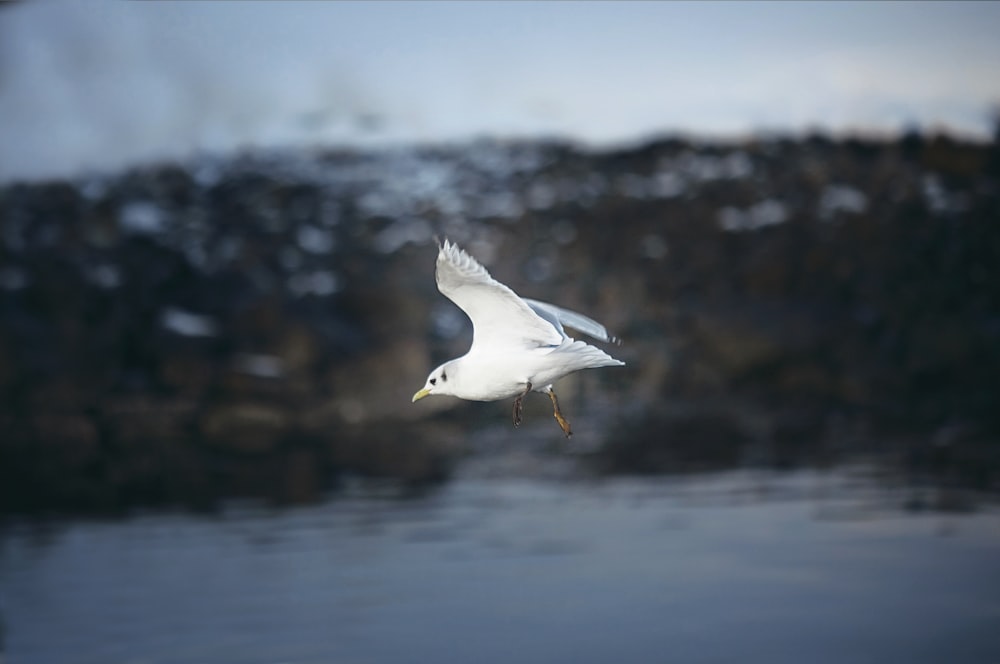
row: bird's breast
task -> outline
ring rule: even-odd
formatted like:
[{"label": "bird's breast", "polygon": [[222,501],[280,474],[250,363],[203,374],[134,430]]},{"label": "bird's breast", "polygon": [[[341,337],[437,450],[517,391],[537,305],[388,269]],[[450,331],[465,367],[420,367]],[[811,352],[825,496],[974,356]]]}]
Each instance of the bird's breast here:
[{"label": "bird's breast", "polygon": [[491,355],[465,356],[462,360],[454,389],[455,396],[468,400],[485,401],[494,401],[513,397],[523,393],[528,382],[532,381],[534,386],[533,376],[537,373],[537,360],[529,355],[519,354],[489,354]]}]

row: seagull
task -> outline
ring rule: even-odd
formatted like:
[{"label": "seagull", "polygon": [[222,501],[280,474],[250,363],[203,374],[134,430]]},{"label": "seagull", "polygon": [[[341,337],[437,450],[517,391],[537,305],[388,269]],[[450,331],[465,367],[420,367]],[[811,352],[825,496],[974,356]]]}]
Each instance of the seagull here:
[{"label": "seagull", "polygon": [[474,401],[495,401],[514,397],[513,422],[515,427],[522,423],[522,399],[532,391],[548,394],[553,406],[555,419],[567,438],[572,435],[570,424],[562,414],[552,384],[562,377],[584,369],[625,365],[597,347],[571,338],[565,332],[564,325],[601,341],[621,344],[601,324],[581,314],[547,303],[520,297],[509,287],[495,280],[483,266],[466,252],[446,239],[440,246],[436,262],[436,281],[439,291],[462,309],[472,321],[474,331],[471,347],[465,355],[444,363],[431,371],[423,388],[413,394],[412,403],[431,395],[446,395]]}]

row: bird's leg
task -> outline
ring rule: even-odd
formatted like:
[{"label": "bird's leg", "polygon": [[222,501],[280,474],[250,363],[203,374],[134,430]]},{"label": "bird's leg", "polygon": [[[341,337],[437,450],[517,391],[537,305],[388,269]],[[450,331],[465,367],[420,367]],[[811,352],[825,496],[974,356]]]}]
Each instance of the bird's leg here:
[{"label": "bird's leg", "polygon": [[516,397],[513,406],[513,423],[515,427],[521,426],[522,418],[522,403],[523,399],[532,389],[532,385],[530,381],[528,381],[524,392]]},{"label": "bird's leg", "polygon": [[549,396],[554,408],[554,417],[568,439],[572,434],[569,422],[564,417],[561,412],[555,392],[554,392],[550,386],[546,391]]}]

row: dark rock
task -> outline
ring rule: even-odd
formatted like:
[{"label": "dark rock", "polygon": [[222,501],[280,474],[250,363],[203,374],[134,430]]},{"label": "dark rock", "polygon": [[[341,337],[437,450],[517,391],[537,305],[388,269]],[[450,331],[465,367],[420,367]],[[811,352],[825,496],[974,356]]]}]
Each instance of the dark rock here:
[{"label": "dark rock", "polygon": [[292,414],[285,409],[270,404],[257,402],[236,402],[210,407],[200,418],[199,431],[205,442],[209,445],[229,451],[245,454],[260,454],[274,449],[293,432],[294,422]]},{"label": "dark rock", "polygon": [[612,436],[594,462],[602,472],[639,474],[656,473],[679,473],[700,472],[732,468],[741,462],[746,447],[753,439],[753,434],[737,419],[727,412],[695,413],[668,413],[661,411],[649,411],[618,422],[612,430]]},{"label": "dark rock", "polygon": [[371,477],[394,478],[410,484],[436,483],[448,478],[460,452],[456,442],[437,436],[430,436],[423,430],[398,422],[384,422],[364,427],[347,427],[329,442],[332,461],[339,470]]},{"label": "dark rock", "polygon": [[171,443],[181,443],[190,439],[194,431],[198,405],[194,400],[183,398],[153,398],[147,395],[108,397],[102,404],[100,410],[110,439],[123,447],[140,447],[155,441],[163,441]]},{"label": "dark rock", "polygon": [[[0,488],[4,509],[114,509],[136,504],[192,503],[203,507],[230,493],[294,501],[315,499],[338,471],[424,482],[446,477],[484,411],[446,399],[409,403],[431,366],[465,351],[472,332],[458,311],[450,325],[440,313],[452,307],[433,286],[434,235],[452,238],[481,257],[495,276],[523,295],[556,302],[601,320],[626,340],[617,354],[629,365],[581,394],[576,408],[591,413],[598,428],[619,416],[603,457],[607,468],[633,472],[686,471],[753,462],[782,466],[813,462],[856,444],[847,431],[871,430],[885,448],[893,441],[936,481],[995,486],[1000,425],[1000,246],[997,147],[911,132],[896,142],[814,134],[802,139],[763,137],[736,143],[701,143],[674,136],[600,154],[566,144],[489,142],[377,153],[271,154],[132,170],[102,184],[67,182],[0,187]],[[957,421],[976,432],[937,449],[925,443]]]}]

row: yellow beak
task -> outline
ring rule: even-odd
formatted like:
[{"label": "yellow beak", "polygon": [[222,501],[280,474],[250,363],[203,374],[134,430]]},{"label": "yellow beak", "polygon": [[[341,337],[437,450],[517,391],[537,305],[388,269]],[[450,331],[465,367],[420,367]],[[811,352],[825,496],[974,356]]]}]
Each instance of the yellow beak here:
[{"label": "yellow beak", "polygon": [[425,387],[414,394],[411,403],[415,402],[429,395],[431,391]]}]

